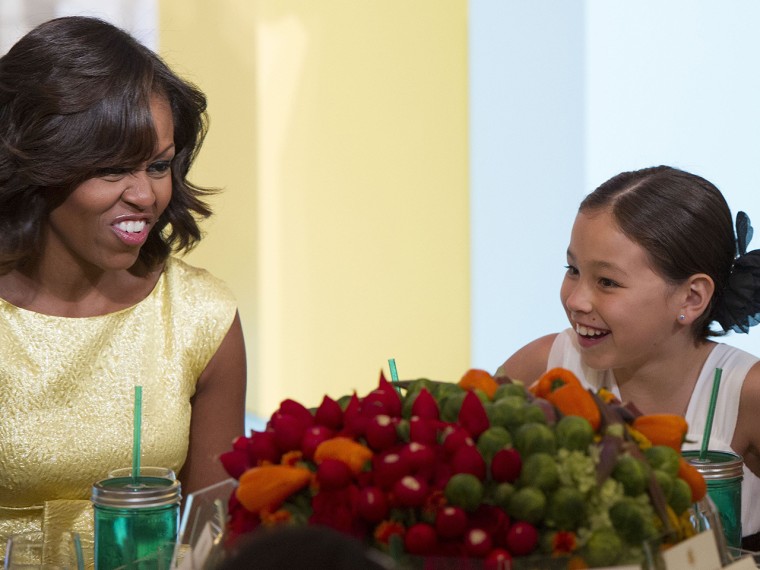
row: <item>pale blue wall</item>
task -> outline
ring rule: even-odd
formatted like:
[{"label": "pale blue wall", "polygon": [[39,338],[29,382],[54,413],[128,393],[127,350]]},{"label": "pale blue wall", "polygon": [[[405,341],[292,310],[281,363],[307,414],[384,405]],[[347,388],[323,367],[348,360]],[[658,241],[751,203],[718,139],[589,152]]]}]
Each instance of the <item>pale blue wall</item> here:
[{"label": "pale blue wall", "polygon": [[[760,116],[760,3],[752,1],[629,0],[470,0],[470,54],[472,242],[472,365],[493,370],[512,352],[530,340],[567,325],[558,299],[569,231],[580,198],[617,172],[658,164],[670,164],[705,176],[723,190],[733,211],[744,209],[755,219],[759,234],[752,246],[760,248]],[[760,350],[760,326],[748,335],[733,335],[727,341],[758,354]]]}]

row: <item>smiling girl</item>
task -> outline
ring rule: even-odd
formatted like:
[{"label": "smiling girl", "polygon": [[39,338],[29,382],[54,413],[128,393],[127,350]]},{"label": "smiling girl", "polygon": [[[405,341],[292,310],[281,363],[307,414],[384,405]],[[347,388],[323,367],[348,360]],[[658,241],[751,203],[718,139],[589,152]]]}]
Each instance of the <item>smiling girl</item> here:
[{"label": "smiling girl", "polygon": [[732,450],[744,458],[742,521],[745,544],[757,546],[760,529],[760,439],[756,417],[760,404],[760,359],[737,348],[708,339],[730,331],[745,332],[760,318],[760,250],[745,252],[752,231],[744,214],[738,215],[736,237],[730,211],[720,191],[704,178],[669,167],[663,166],[619,174],[603,184],[583,200],[574,223],[567,252],[567,269],[561,288],[561,300],[571,326],[565,331],[539,338],[516,352],[496,372],[529,383],[554,366],[572,370],[589,389],[608,388],[624,402],[634,402],[643,413],[670,413],[686,416],[692,448],[700,448],[715,369],[723,369],[710,447],[719,450]]}]

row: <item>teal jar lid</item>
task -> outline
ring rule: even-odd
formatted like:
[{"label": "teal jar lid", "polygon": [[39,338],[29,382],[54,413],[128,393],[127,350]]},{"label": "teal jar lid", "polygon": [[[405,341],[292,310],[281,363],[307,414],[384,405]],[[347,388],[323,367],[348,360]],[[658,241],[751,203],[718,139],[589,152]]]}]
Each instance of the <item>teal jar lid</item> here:
[{"label": "teal jar lid", "polygon": [[181,500],[181,486],[178,480],[155,477],[138,477],[136,481],[129,477],[106,478],[93,484],[91,500],[94,506],[117,508],[145,508],[178,505]]},{"label": "teal jar lid", "polygon": [[715,451],[707,451],[704,461],[699,458],[700,451],[683,451],[683,457],[688,461],[702,474],[705,480],[722,480],[736,478],[743,478],[743,458],[739,455],[731,452]]}]

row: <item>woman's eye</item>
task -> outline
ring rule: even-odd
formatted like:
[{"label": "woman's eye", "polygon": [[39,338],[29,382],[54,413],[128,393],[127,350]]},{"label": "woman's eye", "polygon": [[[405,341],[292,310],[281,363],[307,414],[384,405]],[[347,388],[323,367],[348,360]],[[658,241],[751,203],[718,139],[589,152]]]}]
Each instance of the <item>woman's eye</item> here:
[{"label": "woman's eye", "polygon": [[127,168],[109,167],[111,168],[106,168],[100,169],[96,172],[96,176],[110,181],[115,181],[119,180],[131,172],[131,169]]},{"label": "woman's eye", "polygon": [[170,171],[172,162],[169,160],[163,160],[152,163],[148,166],[146,170],[148,174],[154,177],[162,177]]}]

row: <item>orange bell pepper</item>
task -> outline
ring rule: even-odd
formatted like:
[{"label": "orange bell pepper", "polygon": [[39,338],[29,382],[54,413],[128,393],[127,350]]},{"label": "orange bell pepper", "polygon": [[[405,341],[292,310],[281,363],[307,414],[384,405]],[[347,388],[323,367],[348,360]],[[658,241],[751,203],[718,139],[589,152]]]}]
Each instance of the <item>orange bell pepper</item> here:
[{"label": "orange bell pepper", "polygon": [[562,368],[554,368],[544,373],[530,389],[535,396],[549,400],[563,415],[574,415],[582,417],[588,420],[594,430],[598,430],[601,423],[601,413],[591,393],[583,387],[578,378],[569,370]]},{"label": "orange bell pepper", "polygon": [[254,467],[249,469],[241,475],[236,495],[241,504],[249,511],[258,514],[263,509],[277,506],[290,496],[306,486],[312,478],[312,472],[308,469],[286,465],[277,465],[270,464]]},{"label": "orange bell pepper", "polygon": [[646,414],[635,418],[632,424],[633,428],[644,435],[654,445],[666,445],[680,452],[684,440],[688,431],[688,425],[685,419],[681,416],[673,414]]},{"label": "orange bell pepper", "polygon": [[479,369],[470,369],[462,376],[457,385],[466,390],[479,389],[485,393],[492,400],[495,393],[499,386],[498,383],[489,372]]},{"label": "orange bell pepper", "polygon": [[340,436],[326,440],[319,444],[314,453],[314,461],[319,464],[323,460],[328,458],[342,461],[348,466],[354,474],[361,472],[367,462],[372,459],[373,454],[370,449],[350,438]]}]

